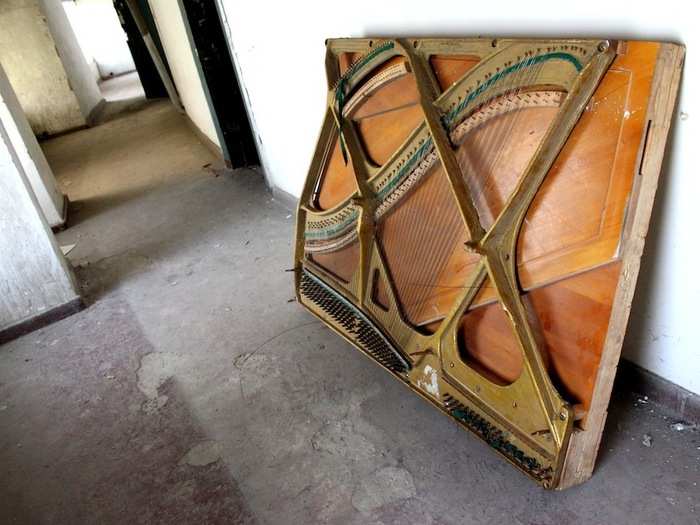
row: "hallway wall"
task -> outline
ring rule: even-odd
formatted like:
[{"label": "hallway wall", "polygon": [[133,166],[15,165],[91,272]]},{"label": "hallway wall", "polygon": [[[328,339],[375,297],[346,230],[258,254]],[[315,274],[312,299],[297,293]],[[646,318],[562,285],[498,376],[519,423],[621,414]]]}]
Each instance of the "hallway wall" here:
[{"label": "hallway wall", "polygon": [[14,0],[10,2],[0,2],[0,59],[35,134],[52,134],[85,125],[86,121],[76,96],[71,87],[45,18],[41,11],[37,0]]},{"label": "hallway wall", "polygon": [[215,144],[220,147],[219,141],[214,123],[197,67],[187,34],[183,17],[180,8],[175,0],[148,0],[168,62],[177,89],[186,113],[198,129],[203,133]]},{"label": "hallway wall", "polygon": [[23,171],[22,165],[10,140],[4,123],[0,121],[0,223],[2,227],[0,231],[0,332],[32,318],[46,314],[53,309],[76,303],[79,299],[76,286],[69,268],[48,225],[43,217]]},{"label": "hallway wall", "polygon": [[135,64],[127,43],[127,38],[122,28],[116,11],[111,0],[76,0],[69,2],[63,2],[62,6],[69,20],[86,60],[91,67],[97,81],[135,71]]},{"label": "hallway wall", "polygon": [[88,125],[93,125],[93,111],[102,103],[103,99],[92,72],[83,54],[72,27],[62,6],[62,0],[39,0],[39,4],[45,16],[60,58],[67,75],[70,86],[76,97],[82,114]]},{"label": "hallway wall", "polygon": [[0,63],[0,121],[4,123],[10,141],[22,166],[27,179],[38,202],[44,217],[51,227],[60,226],[65,222],[64,196],[59,190],[52,170],[47,161],[45,156],[34,135],[27,119],[3,69]]}]

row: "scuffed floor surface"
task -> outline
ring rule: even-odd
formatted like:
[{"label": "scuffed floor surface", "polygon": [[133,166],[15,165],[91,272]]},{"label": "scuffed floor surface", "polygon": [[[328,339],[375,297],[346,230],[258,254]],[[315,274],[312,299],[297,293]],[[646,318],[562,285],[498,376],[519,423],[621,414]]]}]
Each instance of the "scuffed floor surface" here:
[{"label": "scuffed floor surface", "polygon": [[[0,523],[76,523],[445,524],[695,524],[700,520],[700,431],[673,429],[674,416],[631,394],[618,393],[613,403],[597,472],[588,483],[561,493],[543,491],[504,462],[488,448],[410,392],[292,302],[291,262],[292,215],[269,197],[260,174],[249,170],[227,171],[206,166],[214,161],[167,105],[156,105],[84,134],[91,152],[88,160],[79,155],[75,134],[47,147],[51,162],[72,166],[60,174],[63,187],[75,201],[70,227],[58,236],[62,244],[78,243],[70,254],[90,304],[82,313],[0,347]],[[113,132],[137,134],[145,125],[162,130],[152,142],[111,137]]]}]

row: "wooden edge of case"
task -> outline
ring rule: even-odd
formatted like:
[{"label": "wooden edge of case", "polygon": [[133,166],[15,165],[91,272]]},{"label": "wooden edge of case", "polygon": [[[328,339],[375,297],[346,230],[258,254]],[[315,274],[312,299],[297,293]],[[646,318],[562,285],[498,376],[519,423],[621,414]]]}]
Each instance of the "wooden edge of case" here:
[{"label": "wooden edge of case", "polygon": [[586,481],[592,474],[606,420],[608,406],[625,335],[641,263],[641,259],[649,226],[655,196],[663,163],[667,140],[675,109],[685,50],[684,45],[661,43],[652,83],[651,94],[648,105],[646,138],[643,142],[639,154],[637,176],[630,202],[637,204],[632,209],[624,235],[628,237],[622,257],[622,267],[610,319],[585,430],[577,429],[571,436],[560,481],[555,488],[564,489]]}]

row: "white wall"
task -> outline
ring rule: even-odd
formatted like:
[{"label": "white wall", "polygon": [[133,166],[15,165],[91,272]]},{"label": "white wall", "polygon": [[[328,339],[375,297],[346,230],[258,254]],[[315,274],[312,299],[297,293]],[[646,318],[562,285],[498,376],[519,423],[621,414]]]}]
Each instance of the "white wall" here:
[{"label": "white wall", "polygon": [[65,221],[64,212],[64,195],[59,191],[52,171],[32,131],[28,121],[1,65],[0,66],[0,121],[4,123],[9,139],[21,164],[27,179],[38,201],[45,219],[51,227],[62,225]]},{"label": "white wall", "polygon": [[700,250],[693,228],[700,223],[700,206],[694,202],[700,192],[694,154],[700,139],[700,106],[690,94],[700,92],[700,32],[697,28],[697,15],[687,3],[671,0],[661,4],[647,0],[637,2],[631,10],[629,3],[600,1],[565,3],[560,1],[522,2],[511,0],[473,4],[457,1],[354,1],[352,7],[339,12],[337,6],[319,5],[300,10],[299,3],[288,2],[219,0],[225,11],[233,50],[260,144],[262,163],[272,184],[296,196],[300,194],[321,123],[326,95],[324,68],[324,41],[327,37],[402,36],[530,36],[625,38],[663,40],[683,43],[689,48],[679,106],[685,117],[675,123],[669,163],[663,176],[664,186],[657,201],[658,241],[650,241],[625,352],[628,358],[687,389],[700,393],[700,332],[695,328],[696,301],[700,300],[700,280],[694,273]]},{"label": "white wall", "polygon": [[195,61],[189,42],[183,18],[176,0],[148,0],[174,81],[186,113],[195,125],[215,144],[220,146],[215,127]]},{"label": "white wall", "polygon": [[93,71],[100,80],[130,72],[135,70],[135,65],[127,43],[127,38],[120,24],[118,16],[111,0],[77,0],[63,3],[63,7],[75,33],[86,61],[94,67]]},{"label": "white wall", "polygon": [[43,13],[46,18],[49,29],[52,35],[60,58],[70,83],[71,88],[75,94],[82,114],[88,124],[92,124],[92,112],[103,102],[103,98],[95,81],[94,75],[87,63],[63,8],[60,0],[39,0],[39,4]]},{"label": "white wall", "polygon": [[78,296],[71,272],[40,210],[23,172],[22,167],[2,122],[0,120],[0,331],[75,300]]},{"label": "white wall", "polygon": [[86,121],[75,94],[72,90],[62,63],[57,53],[55,44],[37,0],[0,1],[0,59],[35,134],[47,133],[52,134],[85,125]]}]

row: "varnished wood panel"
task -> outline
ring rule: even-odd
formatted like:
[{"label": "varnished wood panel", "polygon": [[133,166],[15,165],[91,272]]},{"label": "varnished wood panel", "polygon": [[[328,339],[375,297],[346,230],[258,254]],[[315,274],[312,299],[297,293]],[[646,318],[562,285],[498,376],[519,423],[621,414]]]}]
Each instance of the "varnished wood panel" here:
[{"label": "varnished wood panel", "polygon": [[[596,91],[588,107],[548,175],[527,215],[520,235],[517,254],[520,283],[526,291],[610,261],[614,258],[618,248],[625,208],[635,174],[636,150],[628,148],[624,144],[638,144],[642,139],[646,120],[644,103],[648,96],[657,44],[630,42],[626,55],[618,56]],[[456,250],[443,279],[434,293],[421,322],[427,322],[445,314],[459,294],[459,284],[467,279],[479,259]],[[514,186],[514,171],[497,169],[484,185],[494,196],[476,201],[476,205],[487,219],[486,209],[500,209],[504,198]],[[532,129],[525,131],[522,151],[518,152],[518,140],[504,145],[512,155],[520,156],[519,167],[526,161],[526,146],[531,156],[534,142],[526,140],[531,130],[535,136],[541,136],[542,130],[534,120]],[[463,173],[488,180],[489,169],[474,169],[465,147],[457,153]],[[474,306],[496,299],[492,289],[484,289]],[[481,164],[498,163],[499,153],[492,154],[491,159],[482,154]],[[477,149],[480,131],[475,129],[468,139]],[[473,183],[478,195],[485,193]]]},{"label": "varnished wood panel", "polygon": [[626,145],[642,143],[646,121],[646,108],[658,45],[653,43],[629,42],[626,54],[617,57],[598,88],[582,117],[547,177],[529,211],[519,242],[518,257],[521,282],[525,288],[532,288],[541,284],[611,260],[618,251],[625,211],[636,172],[637,150]]},{"label": "varnished wood panel", "polygon": [[[418,126],[423,119],[423,115],[418,103],[419,99],[413,74],[409,73],[384,84],[363,101],[359,107],[352,113],[351,118],[355,122],[359,137],[369,160],[376,166],[382,166],[406,139],[411,132]],[[376,71],[378,73],[405,60],[398,58],[391,60]]]},{"label": "varnished wood panel", "polygon": [[[535,315],[539,329],[544,339],[543,352],[550,376],[567,400],[574,404],[581,405],[584,411],[588,410],[603,348],[620,268],[619,261],[533,290],[525,295]],[[513,333],[512,327],[498,302],[474,308],[463,317],[459,334],[466,362],[488,378],[500,384],[512,383],[520,374],[522,369],[522,352]]]},{"label": "varnished wood panel", "polygon": [[523,361],[522,350],[519,345],[510,322],[499,304],[489,304],[468,312],[462,317],[458,333],[460,354],[466,363],[486,378],[500,385],[512,384],[522,373]]},{"label": "varnished wood panel", "polygon": [[[376,90],[365,99],[357,109],[353,111],[350,117],[356,121],[402,107],[418,103],[419,96],[416,88],[415,77],[409,72],[396,79],[391,80],[381,85],[380,89]],[[392,67],[404,63],[405,65],[405,60],[398,57],[388,61],[380,67],[376,69],[373,73],[363,84],[376,75]],[[361,85],[353,91],[358,91],[361,87]]]},{"label": "varnished wood panel", "polygon": [[430,58],[430,64],[432,68],[440,87],[443,91],[449,87],[477,64],[481,58],[474,56],[468,56],[452,55],[448,56],[440,55],[435,55]]},{"label": "varnished wood panel", "polygon": [[420,123],[424,119],[419,104],[413,104],[363,118],[357,124],[358,133],[365,151],[370,161],[377,166],[382,166]]},{"label": "varnished wood panel", "polygon": [[450,271],[449,261],[454,258],[454,252],[464,253],[463,247],[468,237],[442,167],[436,165],[417,188],[398,206],[387,215],[380,224],[379,241],[386,260],[389,272],[397,291],[399,303],[407,320],[414,325],[419,324],[429,316],[441,316],[440,311],[426,313],[427,305],[433,305],[432,297],[441,294],[440,281],[444,273]]},{"label": "varnished wood panel", "polygon": [[357,191],[357,184],[353,169],[351,159],[346,163],[343,157],[339,141],[337,137],[321,176],[319,192],[314,203],[315,207],[321,210],[328,210],[338,205]]},{"label": "varnished wood panel", "polygon": [[354,242],[344,247],[331,253],[319,253],[308,256],[312,261],[332,275],[346,283],[350,282],[359,262],[360,247],[359,242]]}]

